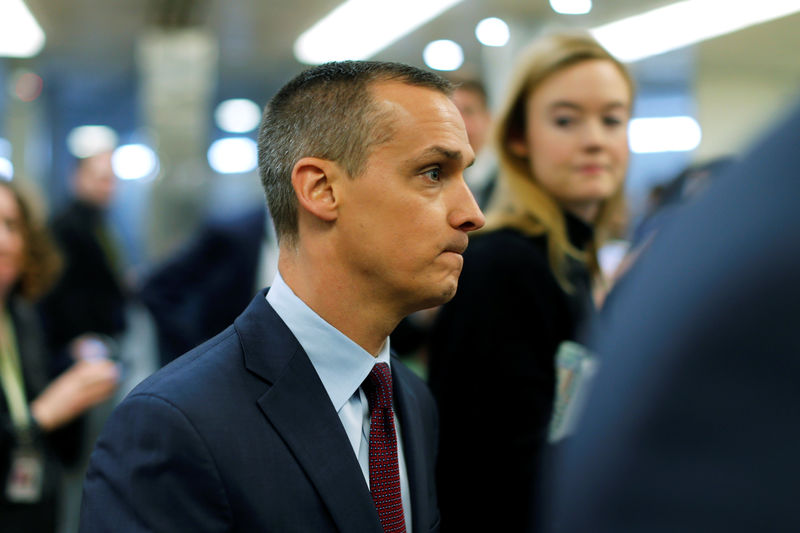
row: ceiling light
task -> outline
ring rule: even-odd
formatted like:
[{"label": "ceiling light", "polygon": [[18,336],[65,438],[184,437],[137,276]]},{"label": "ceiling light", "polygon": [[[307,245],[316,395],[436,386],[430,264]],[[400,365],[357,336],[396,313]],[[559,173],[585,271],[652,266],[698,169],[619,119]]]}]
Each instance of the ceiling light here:
[{"label": "ceiling light", "polygon": [[69,151],[77,158],[85,158],[103,152],[113,150],[117,143],[118,137],[115,131],[111,127],[100,125],[86,125],[74,128],[67,136],[67,143]]},{"label": "ceiling light", "polygon": [[447,71],[457,70],[463,64],[464,58],[463,51],[460,45],[450,40],[438,40],[429,43],[424,49],[423,54],[423,58],[426,65],[434,70]]},{"label": "ceiling light", "polygon": [[550,0],[550,5],[555,12],[562,14],[576,15],[583,14],[588,14],[592,8],[592,0]]},{"label": "ceiling light", "polygon": [[154,177],[158,171],[159,167],[159,161],[157,156],[153,150],[147,146],[142,144],[128,144],[121,146],[114,150],[112,157],[112,167],[114,172],[120,179],[127,180],[137,180],[147,178]]},{"label": "ceiling light", "polygon": [[675,116],[671,117],[653,117],[632,119],[629,124],[628,132],[631,151],[635,153],[678,152],[695,150],[699,146],[702,136],[701,127],[694,118],[687,116]]},{"label": "ceiling light", "polygon": [[15,75],[14,88],[13,90],[16,97],[23,102],[31,102],[35,100],[41,95],[43,87],[43,81],[41,77],[36,74],[31,72],[23,71]]},{"label": "ceiling light", "polygon": [[257,145],[252,139],[244,137],[233,137],[216,140],[210,147],[207,154],[208,161],[212,168],[217,172],[225,174],[240,173],[250,172],[256,168],[257,164]]},{"label": "ceiling light", "polygon": [[685,0],[595,28],[589,31],[609,52],[622,61],[631,62],[696,43],[800,11],[800,0]]},{"label": "ceiling light", "polygon": [[261,109],[253,100],[239,98],[241,99],[231,99],[221,102],[216,108],[214,116],[218,127],[224,131],[235,133],[245,133],[254,130],[259,124],[261,117]]},{"label": "ceiling light", "polygon": [[0,138],[0,180],[4,180],[9,181],[13,179],[14,169],[11,159],[12,153],[12,147],[10,142],[4,138]]},{"label": "ceiling light", "polygon": [[309,64],[320,64],[328,61],[368,59],[383,49],[463,0],[407,0],[400,2],[393,0],[348,0],[340,5],[308,30],[299,36],[294,45],[295,56],[301,62]]},{"label": "ceiling light", "polygon": [[477,25],[475,30],[475,34],[479,42],[485,46],[500,47],[505,46],[508,42],[510,38],[510,31],[508,25],[501,19],[494,17],[481,20]]},{"label": "ceiling light", "polygon": [[19,57],[32,57],[39,53],[45,44],[45,34],[22,0],[1,0],[0,5],[0,56]]},{"label": "ceiling light", "polygon": [[0,157],[0,180],[11,181],[13,178],[14,173],[14,169],[13,165],[10,160],[4,157]]},{"label": "ceiling light", "polygon": [[6,139],[0,137],[0,157],[10,159],[12,151],[12,146],[10,142]]}]

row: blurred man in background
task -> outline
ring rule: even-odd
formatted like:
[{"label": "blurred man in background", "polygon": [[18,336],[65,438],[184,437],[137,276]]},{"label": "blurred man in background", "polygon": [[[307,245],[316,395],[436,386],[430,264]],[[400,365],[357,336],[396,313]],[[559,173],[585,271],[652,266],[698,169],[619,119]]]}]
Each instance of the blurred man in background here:
[{"label": "blurred man in background", "polygon": [[493,192],[497,173],[497,161],[493,149],[487,142],[489,138],[492,125],[492,119],[486,89],[480,81],[471,79],[458,83],[453,94],[453,101],[461,114],[464,121],[470,144],[476,155],[476,163],[465,172],[465,178],[482,210],[486,208]]},{"label": "blurred man in background", "polygon": [[208,220],[182,249],[157,266],[147,275],[140,294],[142,300],[151,312],[157,326],[161,366],[165,365],[183,353],[217,334],[230,324],[247,306],[256,291],[270,284],[277,267],[277,244],[271,221],[263,205],[225,218],[219,217]]},{"label": "blurred man in background", "polygon": [[125,309],[126,295],[122,280],[120,251],[112,235],[106,216],[114,196],[117,179],[111,166],[111,152],[104,152],[80,160],[72,179],[74,198],[50,223],[52,233],[64,258],[65,269],[57,284],[40,304],[48,345],[52,353],[60,355],[61,362],[56,363],[56,371],[70,363],[68,359],[105,353],[109,348],[102,339],[112,338],[122,333],[125,328]]}]

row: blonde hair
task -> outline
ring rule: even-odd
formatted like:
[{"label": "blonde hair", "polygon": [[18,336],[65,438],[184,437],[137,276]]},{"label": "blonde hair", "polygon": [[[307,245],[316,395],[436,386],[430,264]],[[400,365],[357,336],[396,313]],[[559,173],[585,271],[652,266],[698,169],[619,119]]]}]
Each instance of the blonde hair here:
[{"label": "blonde hair", "polygon": [[557,203],[532,177],[529,159],[515,154],[508,148],[512,139],[524,138],[526,129],[526,99],[546,79],[557,72],[581,62],[591,60],[607,60],[615,64],[629,85],[632,99],[634,92],[634,82],[626,68],[586,33],[562,32],[544,36],[525,49],[518,60],[507,92],[507,96],[497,115],[493,137],[500,165],[498,189],[488,210],[486,224],[481,233],[511,227],[531,236],[546,235],[548,260],[555,277],[564,290],[571,292],[572,288],[567,279],[567,257],[571,256],[585,263],[594,276],[599,272],[596,251],[610,229],[614,215],[621,208],[624,201],[623,186],[602,203],[594,223],[595,235],[594,241],[586,252],[578,250],[569,241],[564,213]]}]

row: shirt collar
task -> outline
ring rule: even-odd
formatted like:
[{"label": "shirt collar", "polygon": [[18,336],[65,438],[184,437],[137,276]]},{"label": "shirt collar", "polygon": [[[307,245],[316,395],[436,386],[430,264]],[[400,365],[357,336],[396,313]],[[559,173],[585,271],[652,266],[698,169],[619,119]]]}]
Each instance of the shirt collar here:
[{"label": "shirt collar", "polygon": [[357,392],[362,383],[367,377],[375,364],[381,362],[390,364],[390,349],[388,336],[378,357],[374,357],[322,318],[300,299],[285,282],[278,271],[266,297],[268,302],[293,333],[311,361],[337,412],[341,409],[353,394]]}]

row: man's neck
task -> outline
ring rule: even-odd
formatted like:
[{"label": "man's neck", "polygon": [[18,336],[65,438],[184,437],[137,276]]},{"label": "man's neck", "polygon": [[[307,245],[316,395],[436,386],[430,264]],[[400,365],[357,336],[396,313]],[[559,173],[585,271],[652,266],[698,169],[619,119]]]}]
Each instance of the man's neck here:
[{"label": "man's neck", "polygon": [[397,325],[402,317],[396,317],[379,302],[373,299],[365,298],[366,292],[345,276],[339,276],[339,270],[329,264],[322,268],[314,267],[318,263],[312,260],[304,260],[301,252],[294,250],[288,252],[281,247],[279,263],[279,271],[284,281],[300,299],[322,318],[369,353],[375,356],[379,353],[389,335]]}]

